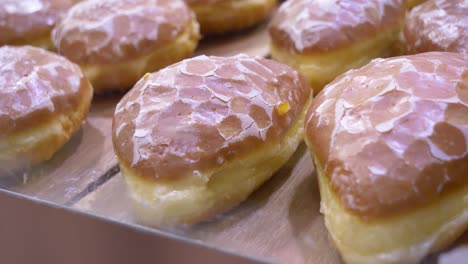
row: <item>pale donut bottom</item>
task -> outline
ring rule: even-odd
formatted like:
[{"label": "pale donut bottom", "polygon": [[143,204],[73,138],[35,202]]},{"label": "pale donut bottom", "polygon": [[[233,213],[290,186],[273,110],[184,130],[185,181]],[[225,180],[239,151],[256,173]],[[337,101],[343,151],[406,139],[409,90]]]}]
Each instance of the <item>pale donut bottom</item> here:
[{"label": "pale donut bottom", "polygon": [[203,35],[219,34],[227,32],[238,31],[252,26],[259,23],[265,19],[273,9],[276,6],[277,0],[228,0],[230,1],[219,2],[211,4],[191,4],[190,6],[195,13],[200,24],[201,31]]},{"label": "pale donut bottom", "polygon": [[160,181],[148,179],[135,173],[121,162],[120,163],[122,174],[125,178],[134,206],[136,216],[141,223],[151,226],[170,227],[194,224],[211,218],[232,208],[245,200],[248,196],[265,182],[281,167],[285,164],[294,153],[303,139],[304,129],[304,113],[295,122],[283,137],[279,140],[260,147],[250,154],[232,161],[212,170],[204,172],[196,172],[192,175],[173,180]]},{"label": "pale donut bottom", "polygon": [[349,47],[325,52],[307,53],[302,54],[298,53],[293,53],[278,45],[273,40],[270,46],[271,55],[273,59],[286,64],[300,71],[308,79],[316,94],[323,89],[323,87],[340,75],[350,70],[359,68],[367,64],[373,59],[387,57],[394,55],[398,55],[401,49],[400,45],[399,34],[401,31],[401,27],[395,27],[392,29],[378,34],[374,37],[355,43]]},{"label": "pale donut bottom", "polygon": [[86,76],[93,85],[96,94],[101,94],[116,90],[128,90],[146,73],[153,72],[189,57],[194,51],[200,38],[198,23],[193,19],[185,31],[172,41],[159,48],[147,55],[128,61],[123,61],[119,63],[111,64],[80,65]]},{"label": "pale donut bottom", "polygon": [[424,256],[437,251],[449,245],[462,235],[468,227],[468,186],[464,186],[447,193],[426,205],[415,208],[408,212],[385,218],[374,219],[370,221],[366,221],[345,209],[341,204],[339,199],[331,189],[329,182],[316,158],[314,158],[318,176],[321,198],[321,210],[325,218],[325,223],[333,241],[345,262],[358,264],[373,263],[420,263]]},{"label": "pale donut bottom", "polygon": [[90,88],[81,96],[81,101],[76,109],[72,109],[66,112],[55,115],[48,120],[30,128],[12,134],[0,139],[0,176],[8,176],[1,174],[6,173],[8,174],[13,173],[17,170],[26,168],[30,166],[35,165],[52,158],[55,153],[79,130],[89,111],[93,92]]}]

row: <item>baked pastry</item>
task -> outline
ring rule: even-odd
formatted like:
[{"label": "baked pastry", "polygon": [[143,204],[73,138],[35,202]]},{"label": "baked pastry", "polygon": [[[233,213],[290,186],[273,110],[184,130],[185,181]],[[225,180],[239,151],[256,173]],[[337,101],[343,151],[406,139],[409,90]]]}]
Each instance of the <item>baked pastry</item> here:
[{"label": "baked pastry", "polygon": [[113,121],[113,145],[120,164],[122,174],[125,178],[139,218],[143,224],[157,226],[169,226],[198,223],[229,209],[243,201],[290,158],[303,138],[303,120],[311,93],[308,84],[295,70],[270,60],[239,55],[232,57],[212,57],[200,56],[186,60],[144,77],[123,98],[117,106]]},{"label": "baked pastry", "polygon": [[93,85],[96,93],[102,93],[113,90],[131,88],[145,73],[154,71],[176,62],[192,54],[199,40],[199,27],[194,15],[183,0],[88,0],[75,5],[57,25],[53,32],[53,42],[60,53],[81,66],[86,75]]},{"label": "baked pastry", "polygon": [[434,52],[409,56],[375,60],[360,69],[347,72],[326,87],[314,100],[307,114],[306,129],[306,141],[311,150],[318,174],[322,205],[326,225],[336,246],[346,263],[418,263],[427,254],[445,247],[463,233],[468,226],[468,204],[466,199],[468,192],[468,54]]},{"label": "baked pastry", "polygon": [[203,35],[209,35],[237,31],[250,27],[263,21],[271,12],[277,3],[277,0],[185,0],[194,11],[200,24],[201,31]]},{"label": "baked pastry", "polygon": [[282,4],[272,21],[269,30],[271,38],[271,54],[272,58],[296,68],[309,79],[313,89],[317,92],[336,77],[350,69],[361,67],[369,62],[373,58],[393,55],[395,47],[399,46],[399,35],[403,27],[406,9],[404,0],[352,0],[330,1],[290,0]]},{"label": "baked pastry", "polygon": [[427,0],[407,0],[408,9],[411,9],[416,6],[426,1]]},{"label": "baked pastry", "polygon": [[404,35],[406,40],[407,52],[411,54],[433,51],[442,51],[464,53],[468,53],[468,0],[429,0],[412,10],[408,16],[404,32]]},{"label": "baked pastry", "polygon": [[51,158],[56,151],[60,149],[81,126],[88,113],[93,92],[90,84],[84,76],[79,67],[60,56],[42,49],[29,46],[15,47],[3,45],[0,49],[0,170],[12,171],[33,165]]},{"label": "baked pastry", "polygon": [[32,45],[48,49],[52,49],[53,47],[50,36],[52,30],[57,20],[78,0],[0,0],[0,45]]}]

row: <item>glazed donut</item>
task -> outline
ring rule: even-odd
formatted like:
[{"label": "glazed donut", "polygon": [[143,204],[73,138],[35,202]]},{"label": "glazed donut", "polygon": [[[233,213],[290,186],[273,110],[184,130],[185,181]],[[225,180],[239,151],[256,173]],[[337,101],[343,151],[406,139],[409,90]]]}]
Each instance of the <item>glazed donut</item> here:
[{"label": "glazed donut", "polygon": [[199,40],[199,27],[194,15],[183,0],[88,0],[75,5],[57,25],[53,31],[53,41],[59,53],[81,66],[86,75],[93,85],[96,93],[104,93],[111,90],[131,88],[145,73],[157,70],[180,60],[192,54]]},{"label": "glazed donut", "polygon": [[407,3],[408,9],[411,9],[418,5],[419,5],[427,0],[407,0]]},{"label": "glazed donut", "polygon": [[50,159],[56,151],[60,149],[81,126],[88,113],[93,92],[90,84],[84,76],[79,67],[60,56],[42,49],[29,46],[15,47],[3,45],[0,49],[0,167],[2,171],[15,171]]},{"label": "glazed donut", "polygon": [[52,50],[53,46],[50,36],[52,29],[56,22],[77,0],[0,0],[0,45],[32,45]]},{"label": "glazed donut", "polygon": [[392,55],[394,46],[397,46],[404,21],[406,9],[404,0],[353,0],[331,1],[289,0],[282,4],[271,22],[269,31],[271,39],[271,54],[272,58],[296,68],[309,79],[313,89],[317,92],[336,77],[350,69],[361,67],[369,62],[372,58]]},{"label": "glazed donut", "polygon": [[406,41],[407,51],[410,54],[420,53],[432,51],[442,51],[464,53],[468,53],[468,0],[430,0],[413,9],[408,16],[404,32]]},{"label": "glazed donut", "polygon": [[155,226],[171,226],[197,223],[208,219],[237,205],[268,179],[290,158],[303,138],[303,122],[311,94],[309,85],[295,70],[270,60],[239,55],[232,57],[212,57],[200,56],[186,60],[144,77],[135,86],[117,105],[113,121],[113,140],[114,148],[136,209],[136,215],[143,224]]},{"label": "glazed donut", "polygon": [[200,24],[200,28],[203,35],[210,35],[242,30],[259,23],[265,19],[271,12],[277,3],[277,0],[185,0],[194,11]]},{"label": "glazed donut", "polygon": [[311,150],[318,175],[322,204],[322,211],[325,217],[326,227],[346,263],[418,263],[426,255],[447,246],[465,231],[468,225],[468,101],[468,54],[435,52],[409,56],[375,60],[361,69],[349,71],[327,86],[314,100],[307,114],[306,129],[306,141]]}]

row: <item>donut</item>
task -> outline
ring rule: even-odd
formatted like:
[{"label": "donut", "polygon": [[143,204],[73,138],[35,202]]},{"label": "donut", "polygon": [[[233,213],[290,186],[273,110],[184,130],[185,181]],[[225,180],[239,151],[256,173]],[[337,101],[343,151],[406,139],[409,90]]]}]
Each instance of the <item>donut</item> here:
[{"label": "donut", "polygon": [[50,36],[52,29],[57,21],[77,0],[0,0],[0,46],[5,45],[32,45],[52,50],[53,46]]},{"label": "donut", "polygon": [[50,159],[71,137],[81,126],[88,113],[93,92],[90,83],[84,76],[80,68],[63,57],[36,47],[28,46],[2,46],[0,50],[0,167],[2,171],[14,171],[28,167]]},{"label": "donut", "polygon": [[267,59],[239,55],[231,57],[212,57],[200,56],[185,60],[142,78],[118,103],[113,120],[113,145],[134,206],[137,218],[142,224],[161,227],[189,225],[204,221],[235,206],[244,200],[256,189],[273,175],[292,155],[303,138],[303,121],[311,96],[310,88],[305,80],[292,68]]},{"label": "donut", "polygon": [[406,9],[404,0],[352,0],[330,1],[318,0],[314,1],[306,0],[290,0],[283,3],[272,20],[269,29],[271,40],[271,54],[272,58],[295,68],[305,75],[309,80],[313,89],[317,92],[339,75],[351,69],[360,67],[366,64],[373,58],[393,55],[394,49],[399,43],[399,35],[403,27]]},{"label": "donut", "polygon": [[413,54],[434,51],[441,51],[463,53],[468,54],[468,0],[430,0],[415,8],[409,13],[405,27],[404,34],[406,41],[406,49],[408,54]]},{"label": "donut", "polygon": [[53,42],[59,53],[81,66],[86,76],[92,83],[96,93],[104,93],[117,90],[125,90],[132,87],[145,73],[155,71],[191,55],[197,45],[199,38],[199,27],[194,15],[184,1],[180,0],[89,0],[77,4],[69,10],[67,14],[55,27],[52,34]]},{"label": "donut", "polygon": [[306,116],[305,140],[311,151],[317,172],[326,226],[333,241],[346,263],[419,263],[425,255],[439,250],[456,240],[468,227],[468,123],[468,55],[441,51],[386,59],[377,59],[360,69],[347,72],[328,85],[314,100]]},{"label": "donut", "polygon": [[407,0],[407,3],[408,9],[411,9],[418,5],[419,5],[427,0]]},{"label": "donut", "polygon": [[200,28],[203,35],[223,34],[222,33],[237,31],[248,28],[263,21],[271,12],[277,3],[277,0],[185,0],[192,9],[196,13],[197,19],[200,24]]}]

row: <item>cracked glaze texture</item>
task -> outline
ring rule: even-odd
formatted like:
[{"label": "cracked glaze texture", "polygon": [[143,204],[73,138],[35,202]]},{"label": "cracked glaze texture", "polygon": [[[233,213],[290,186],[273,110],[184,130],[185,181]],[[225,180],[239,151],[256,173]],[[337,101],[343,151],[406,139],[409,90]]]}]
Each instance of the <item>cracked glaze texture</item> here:
[{"label": "cracked glaze texture", "polygon": [[[211,57],[201,56],[186,60],[145,77],[125,96],[117,106],[113,124],[113,136],[114,146],[119,160],[143,176],[156,179],[170,179],[188,176],[220,167],[225,163],[255,153],[258,147],[278,143],[302,112],[311,93],[310,88],[304,79],[293,69],[270,60],[239,55],[234,57]],[[290,110],[283,114],[278,113],[278,107],[286,101],[290,106]]]},{"label": "cracked glaze texture", "polygon": [[452,53],[435,52],[410,56],[375,60],[363,68],[346,73],[330,84],[317,96],[307,114],[306,135],[309,144],[330,182],[331,186],[344,207],[364,217],[372,217],[399,213],[425,203],[435,198],[450,187],[467,183],[468,159],[468,55]]},{"label": "cracked glaze texture", "polygon": [[0,45],[5,44],[10,44],[19,41],[31,41],[39,38],[48,37],[57,20],[71,7],[76,0],[0,0]]},{"label": "cracked glaze texture", "polygon": [[60,113],[64,113],[76,108],[79,104],[83,93],[91,88],[89,83],[85,78],[79,67],[66,59],[53,53],[37,48],[28,46],[18,47],[2,46],[0,50],[0,136],[4,136],[42,123]]},{"label": "cracked glaze texture", "polygon": [[282,4],[272,21],[270,27],[270,35],[275,45],[282,47],[292,52],[304,53],[326,51],[341,48],[345,48],[381,33],[391,28],[398,27],[402,22],[405,16],[406,8],[404,0],[317,0],[313,1],[307,0],[289,0]]},{"label": "cracked glaze texture", "polygon": [[53,42],[59,52],[76,63],[83,64],[102,64],[120,62],[127,60],[132,60],[152,52],[156,49],[169,43],[176,38],[189,27],[194,16],[186,4],[181,0],[88,0],[75,5],[57,25],[53,32]]},{"label": "cracked glaze texture", "polygon": [[409,53],[419,53],[431,51],[445,51],[463,53],[468,53],[468,0],[430,0],[413,9],[410,13],[408,17],[404,32],[407,43],[407,48]]}]

